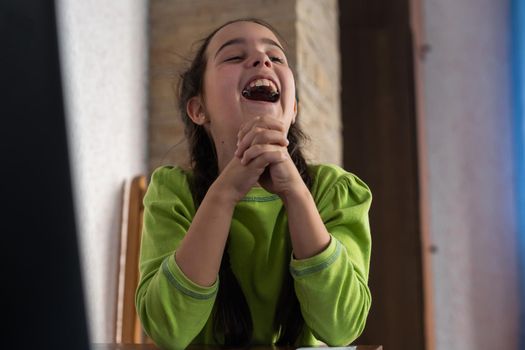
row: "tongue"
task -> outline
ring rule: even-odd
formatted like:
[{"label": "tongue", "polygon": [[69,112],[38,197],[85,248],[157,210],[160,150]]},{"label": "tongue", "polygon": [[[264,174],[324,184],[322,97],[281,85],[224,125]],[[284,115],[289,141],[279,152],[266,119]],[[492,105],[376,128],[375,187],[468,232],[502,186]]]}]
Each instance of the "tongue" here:
[{"label": "tongue", "polygon": [[246,98],[250,100],[269,102],[276,102],[279,98],[280,93],[276,91],[272,91],[264,86],[259,86],[249,89],[243,90],[242,95]]}]

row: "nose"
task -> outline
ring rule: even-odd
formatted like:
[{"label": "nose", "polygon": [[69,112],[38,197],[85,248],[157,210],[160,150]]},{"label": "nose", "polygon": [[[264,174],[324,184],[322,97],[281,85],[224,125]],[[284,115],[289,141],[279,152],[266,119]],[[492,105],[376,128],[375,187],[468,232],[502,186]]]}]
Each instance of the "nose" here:
[{"label": "nose", "polygon": [[261,65],[263,65],[269,68],[272,66],[272,62],[271,61],[267,55],[263,53],[258,53],[256,56],[255,54],[252,63],[252,67],[257,67]]}]

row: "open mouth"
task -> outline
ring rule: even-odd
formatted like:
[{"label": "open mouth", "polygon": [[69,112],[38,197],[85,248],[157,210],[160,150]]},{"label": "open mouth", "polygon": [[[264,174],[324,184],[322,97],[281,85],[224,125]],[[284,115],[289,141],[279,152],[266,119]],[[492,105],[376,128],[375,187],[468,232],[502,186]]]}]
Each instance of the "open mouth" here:
[{"label": "open mouth", "polygon": [[264,79],[256,79],[252,81],[244,88],[242,92],[242,96],[250,100],[268,102],[278,102],[280,95],[280,93],[275,85],[271,80],[262,78]]}]

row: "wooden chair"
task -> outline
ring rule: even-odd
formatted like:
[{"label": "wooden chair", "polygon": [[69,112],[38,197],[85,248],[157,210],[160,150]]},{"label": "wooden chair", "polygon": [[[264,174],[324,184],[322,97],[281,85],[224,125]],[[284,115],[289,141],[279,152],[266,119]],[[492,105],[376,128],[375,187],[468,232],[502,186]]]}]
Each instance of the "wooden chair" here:
[{"label": "wooden chair", "polygon": [[134,177],[131,181],[127,181],[124,186],[124,190],[122,210],[122,219],[120,241],[120,260],[118,274],[118,285],[116,307],[115,342],[123,344],[130,343],[134,343],[138,344],[151,342],[142,329],[135,307],[134,297],[136,288],[139,280],[139,271],[138,267],[139,259],[143,214],[144,209],[143,204],[143,200],[147,187],[146,175],[139,175]]}]

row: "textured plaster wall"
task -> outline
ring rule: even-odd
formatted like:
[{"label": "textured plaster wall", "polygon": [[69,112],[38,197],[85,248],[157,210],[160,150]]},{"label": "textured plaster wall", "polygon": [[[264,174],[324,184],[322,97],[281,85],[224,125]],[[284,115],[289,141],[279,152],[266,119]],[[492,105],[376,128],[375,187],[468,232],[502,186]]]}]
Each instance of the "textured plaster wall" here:
[{"label": "textured plaster wall", "polygon": [[136,174],[146,172],[146,66],[147,56],[146,33],[146,1],[115,0],[111,1],[94,0],[90,1],[59,0],[57,6],[62,66],[64,82],[69,139],[74,180],[75,202],[80,238],[85,294],[88,304],[90,333],[92,342],[108,342],[112,340],[114,316],[114,300],[116,289],[116,275],[122,189],[123,182]]},{"label": "textured plaster wall", "polygon": [[423,64],[426,130],[429,168],[430,225],[431,241],[438,248],[432,259],[434,281],[436,340],[438,350],[517,349],[518,316],[516,228],[513,169],[510,64],[509,8],[506,1],[472,0],[423,0],[426,39],[432,48]]}]

